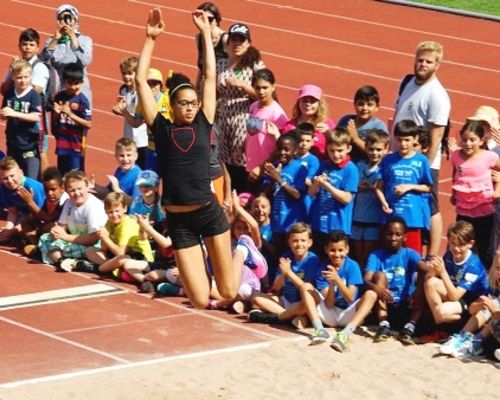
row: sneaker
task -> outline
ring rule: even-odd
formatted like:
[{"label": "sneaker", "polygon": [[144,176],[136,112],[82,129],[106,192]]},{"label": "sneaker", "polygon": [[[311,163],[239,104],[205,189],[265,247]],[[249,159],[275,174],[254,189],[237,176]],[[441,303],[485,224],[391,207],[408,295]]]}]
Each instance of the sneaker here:
[{"label": "sneaker", "polygon": [[321,344],[325,342],[330,340],[331,338],[330,334],[326,330],[322,328],[323,329],[314,330],[314,331],[310,338],[311,339],[311,343],[309,344],[314,345]]},{"label": "sneaker", "polygon": [[264,312],[260,310],[251,310],[248,315],[248,318],[249,322],[257,323],[270,324],[279,324],[283,322],[279,319],[278,314]]},{"label": "sneaker", "polygon": [[237,244],[241,245],[246,247],[248,251],[248,255],[244,262],[249,268],[253,270],[258,279],[262,279],[267,273],[268,269],[267,261],[257,248],[252,240],[249,236],[245,235],[241,235],[239,239]]},{"label": "sneaker", "polygon": [[385,325],[381,325],[383,326],[379,326],[374,337],[373,341],[376,342],[381,342],[386,340],[392,336],[392,335],[391,331],[389,327]]},{"label": "sneaker", "polygon": [[399,341],[406,345],[413,345],[418,344],[418,341],[414,332],[414,331],[411,330],[407,328],[403,328],[400,332],[398,338]]},{"label": "sneaker", "polygon": [[464,341],[465,341],[466,337],[462,332],[459,332],[449,337],[449,338],[445,343],[440,346],[439,351],[442,354],[447,355],[451,355],[455,350],[459,349]]},{"label": "sneaker", "polygon": [[496,360],[500,361],[500,347],[498,350],[497,348],[494,352],[494,355],[496,359]]},{"label": "sneaker", "polygon": [[95,273],[99,272],[97,267],[98,266],[94,264],[87,260],[75,260],[74,266],[73,270],[75,271],[82,272]]},{"label": "sneaker", "polygon": [[70,258],[66,258],[59,263],[59,266],[60,270],[67,272],[71,272],[75,269],[77,260],[75,259]]},{"label": "sneaker", "polygon": [[342,353],[346,350],[347,346],[348,338],[346,334],[341,332],[338,332],[332,340],[330,344],[330,347],[335,350]]},{"label": "sneaker", "polygon": [[163,282],[159,284],[158,285],[156,289],[158,293],[165,295],[175,296],[179,294],[179,287],[175,285],[168,282]]},{"label": "sneaker", "polygon": [[475,337],[466,337],[459,348],[456,349],[451,353],[452,357],[459,358],[463,358],[477,356],[482,354],[483,352],[482,342],[479,340],[473,338]]},{"label": "sneaker", "polygon": [[25,255],[30,258],[35,258],[37,254],[38,250],[37,246],[33,244],[29,244],[25,246],[24,245],[23,251],[24,255]]},{"label": "sneaker", "polygon": [[140,291],[143,293],[151,293],[155,291],[155,287],[153,283],[149,281],[145,281],[141,283]]}]

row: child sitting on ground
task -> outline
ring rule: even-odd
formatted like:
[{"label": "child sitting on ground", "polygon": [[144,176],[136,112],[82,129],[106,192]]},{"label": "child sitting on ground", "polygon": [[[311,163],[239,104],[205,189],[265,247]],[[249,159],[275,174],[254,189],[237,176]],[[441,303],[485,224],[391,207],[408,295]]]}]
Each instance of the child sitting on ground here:
[{"label": "child sitting on ground", "polygon": [[[312,230],[307,224],[300,222],[293,225],[288,234],[288,243],[290,250],[284,253],[279,262],[280,271],[275,280],[272,289],[274,295],[259,293],[254,295],[251,300],[254,309],[250,311],[248,317],[250,322],[271,323],[282,323],[306,315],[306,307],[301,298],[300,287],[306,282],[315,284],[322,267],[319,258],[309,250],[312,245]],[[300,318],[294,321],[300,321],[305,325],[304,320]],[[282,296],[277,295],[282,289]]]},{"label": "child sitting on ground", "polygon": [[95,245],[99,240],[97,231],[106,224],[106,215],[102,201],[90,193],[89,182],[85,172],[78,170],[72,170],[64,175],[64,188],[70,198],[65,202],[58,221],[49,232],[42,235],[39,240],[38,245],[43,262],[60,268],[63,261],[69,259],[68,263],[72,263],[76,260],[84,259],[86,247]]},{"label": "child sitting on ground", "polygon": [[97,236],[100,241],[100,248],[94,247],[88,247],[85,252],[86,257],[91,263],[80,263],[76,262],[71,264],[68,262],[61,264],[61,268],[67,270],[75,269],[79,271],[89,272],[108,273],[119,267],[119,260],[125,258],[143,259],[147,261],[153,261],[153,254],[148,240],[146,235],[140,232],[139,225],[136,220],[126,214],[127,210],[127,206],[124,194],[112,192],[107,195],[104,200],[104,206],[108,219],[104,227],[99,228],[96,232]]},{"label": "child sitting on ground", "polygon": [[135,183],[139,190],[139,195],[134,198],[128,210],[129,215],[138,215],[147,216],[150,223],[156,230],[162,231],[161,225],[165,220],[165,213],[160,204],[159,183],[160,181],[158,175],[153,170],[146,170],[141,171]]},{"label": "child sitting on ground", "polygon": [[17,162],[11,157],[7,157],[0,160],[0,197],[3,201],[3,205],[7,210],[7,221],[4,227],[0,229],[0,243],[8,242],[17,237],[22,236],[23,228],[23,224],[27,223],[31,218],[31,209],[20,194],[21,188],[25,189],[32,194],[33,202],[37,207],[42,207],[45,201],[45,195],[42,184],[34,179],[24,176],[22,171]]},{"label": "child sitting on ground", "polygon": [[63,180],[57,168],[55,167],[47,167],[42,176],[42,181],[46,199],[40,208],[36,202],[33,193],[24,187],[19,187],[18,192],[19,196],[23,199],[30,210],[31,216],[23,225],[23,231],[26,238],[29,243],[24,248],[24,254],[29,257],[37,256],[37,249],[36,245],[41,235],[49,232],[59,219],[64,204],[68,197],[67,193],[64,190]]},{"label": "child sitting on ground", "polygon": [[375,251],[369,255],[364,276],[366,291],[356,305],[356,312],[344,329],[336,334],[331,343],[331,347],[340,352],[345,351],[349,338],[374,308],[378,325],[374,338],[374,342],[386,341],[391,335],[391,324],[398,329],[402,327],[405,321],[411,320],[405,324],[398,338],[407,340],[407,336],[413,336],[416,322],[413,318],[420,315],[421,310],[410,311],[410,300],[415,290],[414,280],[416,271],[424,273],[429,270],[421,255],[414,250],[404,246],[406,229],[406,225],[403,219],[399,217],[393,217],[384,225],[383,248]]}]

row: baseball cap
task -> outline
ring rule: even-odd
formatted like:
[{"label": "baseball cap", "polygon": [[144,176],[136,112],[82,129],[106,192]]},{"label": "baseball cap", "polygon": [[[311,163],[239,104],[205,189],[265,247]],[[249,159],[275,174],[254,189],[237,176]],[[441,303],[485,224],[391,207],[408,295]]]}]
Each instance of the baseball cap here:
[{"label": "baseball cap", "polygon": [[483,105],[478,108],[473,116],[466,118],[467,120],[478,121],[482,121],[488,123],[489,126],[497,130],[500,130],[499,114],[495,108],[488,106]]},{"label": "baseball cap", "polygon": [[161,72],[157,69],[153,68],[149,68],[147,77],[147,81],[156,81],[163,82],[163,77]]},{"label": "baseball cap", "polygon": [[136,186],[155,186],[159,184],[159,177],[156,172],[155,172],[151,170],[143,170],[139,175],[135,183]]},{"label": "baseball cap", "polygon": [[247,25],[246,25],[242,23],[236,23],[231,26],[228,31],[228,39],[235,36],[240,36],[248,40],[250,40],[250,31]]},{"label": "baseball cap", "polygon": [[299,93],[299,99],[305,97],[309,96],[319,100],[322,98],[322,90],[318,86],[310,84],[306,84],[301,87]]}]

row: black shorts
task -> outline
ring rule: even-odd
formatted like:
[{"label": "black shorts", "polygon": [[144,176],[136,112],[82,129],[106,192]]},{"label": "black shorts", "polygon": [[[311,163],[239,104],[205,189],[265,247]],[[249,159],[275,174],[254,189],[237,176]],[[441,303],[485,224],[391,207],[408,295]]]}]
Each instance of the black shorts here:
[{"label": "black shorts", "polygon": [[431,171],[433,182],[431,189],[431,201],[430,206],[431,216],[432,216],[439,212],[439,204],[438,200],[439,186],[439,170],[435,169],[431,169]]},{"label": "black shorts", "polygon": [[170,236],[172,240],[174,249],[181,249],[195,246],[200,244],[200,238],[216,236],[229,230],[229,223],[221,207],[214,199],[207,204],[193,211],[187,212],[166,212],[166,218],[169,229]]},{"label": "black shorts", "polygon": [[403,301],[398,304],[389,304],[388,309],[388,319],[393,329],[398,330],[402,328],[409,320],[411,316],[412,311],[410,308],[408,301]]}]

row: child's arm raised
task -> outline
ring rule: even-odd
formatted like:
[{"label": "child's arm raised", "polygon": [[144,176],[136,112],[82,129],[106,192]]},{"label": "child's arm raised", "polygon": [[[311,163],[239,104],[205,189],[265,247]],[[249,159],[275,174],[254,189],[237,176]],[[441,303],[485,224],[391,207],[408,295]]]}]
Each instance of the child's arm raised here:
[{"label": "child's arm raised", "polygon": [[150,222],[147,216],[137,214],[134,215],[139,224],[140,228],[160,246],[160,247],[167,248],[171,246],[172,242],[170,237],[166,237],[160,233],[151,226]]},{"label": "child's arm raised", "polygon": [[291,259],[281,257],[279,261],[279,266],[281,273],[284,278],[288,278],[292,283],[295,286],[300,289],[300,288],[304,283],[304,281],[299,277],[295,274],[291,268]]},{"label": "child's arm raised", "polygon": [[204,59],[203,62],[204,69],[203,74],[204,78],[202,88],[202,110],[210,123],[214,123],[216,108],[216,62],[215,53],[212,41],[210,23],[207,16],[203,10],[195,10],[192,14],[192,18],[194,23],[200,31],[200,37],[203,48]]},{"label": "child's arm raised", "polygon": [[147,75],[157,37],[163,32],[165,26],[160,9],[157,7],[149,11],[148,20],[146,26],[146,38],[140,54],[135,80],[140,104],[142,108],[142,113],[144,117],[145,121],[148,126],[152,126],[158,112],[152,92],[147,82]]},{"label": "child's arm raised", "polygon": [[262,243],[259,226],[257,222],[251,214],[249,213],[241,206],[236,190],[233,190],[232,195],[232,201],[234,209],[238,214],[248,225],[250,229],[250,235],[256,247],[260,249],[262,247]]},{"label": "child's arm raised", "polygon": [[283,190],[291,197],[296,200],[299,200],[301,196],[301,192],[297,189],[291,185],[286,182],[281,176],[281,168],[277,168],[271,163],[267,162],[264,166],[265,174],[275,181],[279,185],[281,190]]}]

